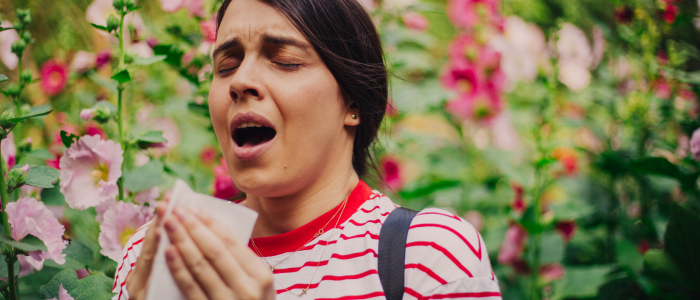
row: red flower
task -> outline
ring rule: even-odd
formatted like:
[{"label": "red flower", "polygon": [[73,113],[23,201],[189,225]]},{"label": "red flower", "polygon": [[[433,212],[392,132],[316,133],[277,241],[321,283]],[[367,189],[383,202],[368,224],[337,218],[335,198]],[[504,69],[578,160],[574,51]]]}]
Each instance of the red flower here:
[{"label": "red flower", "polygon": [[105,50],[98,53],[96,59],[96,64],[95,64],[98,69],[110,63],[111,59],[111,51],[109,50]]},{"label": "red flower", "polygon": [[213,196],[222,199],[230,199],[240,194],[231,178],[223,158],[220,161],[221,164],[215,167],[214,170],[215,179],[214,186],[214,191]]},{"label": "red flower", "polygon": [[552,264],[547,264],[540,267],[538,272],[541,279],[543,279],[546,283],[563,278],[565,274],[565,270],[563,266],[559,263],[550,263]]},{"label": "red flower", "polygon": [[562,236],[562,240],[566,243],[570,242],[574,235],[577,229],[577,225],[575,221],[559,221],[555,226],[555,230]]},{"label": "red flower", "polygon": [[513,223],[508,229],[505,234],[504,240],[499,251],[497,259],[499,263],[504,264],[511,264],[517,261],[518,258],[524,249],[527,238],[527,234],[526,230],[519,225]]},{"label": "red flower", "polygon": [[383,174],[386,183],[389,188],[393,190],[399,190],[403,185],[403,181],[400,170],[400,162],[393,158],[388,156],[384,156],[381,161],[381,170]]},{"label": "red flower", "polygon": [[564,168],[564,173],[571,176],[576,174],[578,170],[578,156],[575,150],[569,147],[558,147],[552,151],[552,157],[560,163]]},{"label": "red flower", "polygon": [[646,239],[641,241],[637,244],[637,249],[640,254],[644,255],[647,251],[651,249],[651,245]]},{"label": "red flower", "polygon": [[663,17],[664,21],[668,24],[672,24],[676,22],[677,16],[680,12],[680,10],[677,6],[667,3],[665,8],[663,12]]},{"label": "red flower", "polygon": [[61,92],[64,88],[67,82],[68,78],[68,65],[58,62],[54,60],[49,60],[42,65],[41,72],[41,85],[43,90],[47,95],[52,96],[57,94]]},{"label": "red flower", "polygon": [[633,21],[634,17],[634,12],[632,8],[628,6],[623,6],[615,9],[614,15],[617,22],[624,25],[628,25]]},{"label": "red flower", "polygon": [[516,212],[521,213],[525,212],[524,190],[522,186],[515,182],[511,182],[510,186],[513,191],[514,194],[513,199],[511,203],[511,209]]}]

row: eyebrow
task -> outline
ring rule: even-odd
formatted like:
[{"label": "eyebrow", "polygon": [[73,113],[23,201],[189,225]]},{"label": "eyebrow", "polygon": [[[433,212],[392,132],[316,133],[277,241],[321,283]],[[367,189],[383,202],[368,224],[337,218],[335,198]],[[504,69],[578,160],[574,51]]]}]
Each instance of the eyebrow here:
[{"label": "eyebrow", "polygon": [[266,34],[264,35],[263,36],[263,42],[270,44],[277,45],[283,45],[281,46],[288,45],[295,46],[303,49],[308,48],[308,44],[302,42],[295,39],[290,38],[273,36]]},{"label": "eyebrow", "polygon": [[218,53],[222,52],[237,46],[240,45],[240,41],[237,37],[227,41],[223,43],[213,51],[212,57],[216,57]]}]

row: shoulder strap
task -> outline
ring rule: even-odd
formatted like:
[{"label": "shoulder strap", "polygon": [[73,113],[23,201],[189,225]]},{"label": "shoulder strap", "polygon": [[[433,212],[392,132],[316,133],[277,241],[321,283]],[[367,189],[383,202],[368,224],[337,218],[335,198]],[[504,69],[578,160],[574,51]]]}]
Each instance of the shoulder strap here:
[{"label": "shoulder strap", "polygon": [[405,252],[407,236],[409,229],[412,220],[418,212],[402,207],[398,207],[391,212],[381,227],[380,232],[378,248],[378,274],[387,300],[401,300],[404,293]]}]

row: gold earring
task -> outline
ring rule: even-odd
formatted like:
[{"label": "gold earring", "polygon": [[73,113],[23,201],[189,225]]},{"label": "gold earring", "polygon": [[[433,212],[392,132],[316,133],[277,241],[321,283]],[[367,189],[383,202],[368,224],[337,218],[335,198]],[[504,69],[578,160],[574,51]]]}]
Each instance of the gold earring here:
[{"label": "gold earring", "polygon": [[356,120],[358,118],[356,114],[352,114],[352,116],[351,116],[353,120]]}]

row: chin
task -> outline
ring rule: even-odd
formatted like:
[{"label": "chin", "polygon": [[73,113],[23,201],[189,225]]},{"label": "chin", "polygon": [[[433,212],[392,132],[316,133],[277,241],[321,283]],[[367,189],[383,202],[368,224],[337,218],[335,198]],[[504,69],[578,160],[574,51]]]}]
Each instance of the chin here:
[{"label": "chin", "polygon": [[265,167],[247,167],[239,168],[236,165],[232,173],[232,178],[237,188],[247,194],[263,197],[279,197],[292,194],[294,189],[294,181],[289,179],[294,176],[288,176],[285,172],[269,166]]}]

